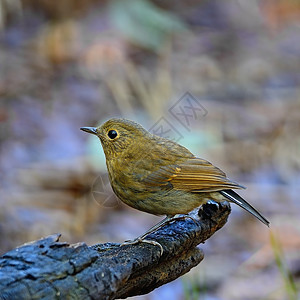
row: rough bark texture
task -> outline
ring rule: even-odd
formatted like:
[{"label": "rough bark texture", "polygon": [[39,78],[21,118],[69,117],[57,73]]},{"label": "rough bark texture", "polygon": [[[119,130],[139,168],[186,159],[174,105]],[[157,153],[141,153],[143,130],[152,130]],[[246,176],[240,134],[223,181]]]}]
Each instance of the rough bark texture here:
[{"label": "rough bark texture", "polygon": [[221,205],[209,204],[204,205],[199,211],[190,213],[196,222],[189,218],[176,220],[166,225],[162,228],[151,234],[146,238],[159,242],[165,250],[161,256],[159,246],[143,243],[123,246],[113,243],[100,244],[88,247],[85,243],[70,244],[59,242],[59,233],[21,246],[3,255],[0,259],[0,299],[83,299],[106,299],[125,298],[129,296],[145,294],[160,286],[173,280],[186,273],[193,267],[200,263],[204,256],[202,250],[196,247],[200,243],[202,243],[224,225],[230,212],[230,205],[224,201]]}]

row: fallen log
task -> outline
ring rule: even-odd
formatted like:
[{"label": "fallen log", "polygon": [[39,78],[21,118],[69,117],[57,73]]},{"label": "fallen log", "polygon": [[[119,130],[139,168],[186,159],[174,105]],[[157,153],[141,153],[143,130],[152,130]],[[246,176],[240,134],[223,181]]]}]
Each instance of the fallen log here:
[{"label": "fallen log", "polygon": [[113,299],[145,294],[160,286],[169,282],[181,276],[200,263],[204,257],[203,251],[196,246],[203,243],[225,224],[230,213],[230,206],[226,201],[218,205],[214,204],[206,204],[189,214],[195,221],[189,218],[175,220],[146,237],[161,244],[163,248],[163,255],[159,246],[146,243],[141,243],[121,246],[116,243],[108,243],[89,246],[84,243],[71,244],[59,241],[60,234],[55,234],[39,240],[25,244],[4,254],[0,259],[0,300],[27,299]]}]

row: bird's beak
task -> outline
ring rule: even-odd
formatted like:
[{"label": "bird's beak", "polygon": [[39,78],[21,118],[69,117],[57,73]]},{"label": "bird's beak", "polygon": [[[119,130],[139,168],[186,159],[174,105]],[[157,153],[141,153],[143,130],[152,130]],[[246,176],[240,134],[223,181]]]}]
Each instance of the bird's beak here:
[{"label": "bird's beak", "polygon": [[81,127],[80,130],[93,134],[97,135],[97,128],[93,127]]}]

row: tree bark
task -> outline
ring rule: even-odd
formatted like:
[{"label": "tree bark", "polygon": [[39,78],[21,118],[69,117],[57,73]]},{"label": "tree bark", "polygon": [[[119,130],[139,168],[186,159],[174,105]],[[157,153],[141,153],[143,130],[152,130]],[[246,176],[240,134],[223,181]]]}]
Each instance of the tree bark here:
[{"label": "tree bark", "polygon": [[88,246],[84,243],[71,244],[59,242],[60,234],[55,234],[37,241],[25,244],[4,254],[0,259],[0,300],[25,299],[113,299],[145,294],[160,286],[173,280],[186,273],[192,268],[200,263],[204,257],[203,251],[196,247],[199,243],[203,243],[226,223],[231,208],[226,201],[218,205],[214,204],[207,204],[189,214],[195,221],[189,218],[175,220],[146,237],[161,244],[164,250],[162,255],[159,246],[146,243],[141,243],[121,246],[115,243],[107,243]]}]

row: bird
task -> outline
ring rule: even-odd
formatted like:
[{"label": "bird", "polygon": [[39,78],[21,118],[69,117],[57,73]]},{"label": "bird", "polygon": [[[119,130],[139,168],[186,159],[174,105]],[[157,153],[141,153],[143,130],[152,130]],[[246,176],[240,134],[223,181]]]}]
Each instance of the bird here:
[{"label": "bird", "polygon": [[98,127],[80,127],[82,131],[96,135],[100,140],[104,151],[110,183],[114,192],[121,201],[138,210],[156,215],[165,215],[165,218],[142,235],[132,241],[127,241],[123,244],[132,244],[140,242],[148,242],[162,247],[158,242],[146,240],[146,236],[171,221],[179,215],[185,215],[197,207],[210,201],[219,203],[226,200],[236,204],[250,213],[269,227],[269,221],[257,210],[233,190],[246,188],[245,187],[229,179],[223,171],[208,161],[196,156],[183,146],[176,142],[151,133],[134,121],[120,118],[111,118]]}]

